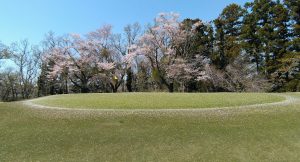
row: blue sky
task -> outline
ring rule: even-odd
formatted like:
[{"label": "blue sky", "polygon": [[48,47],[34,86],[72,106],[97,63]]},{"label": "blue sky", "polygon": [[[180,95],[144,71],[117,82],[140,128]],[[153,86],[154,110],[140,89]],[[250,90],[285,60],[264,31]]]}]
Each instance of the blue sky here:
[{"label": "blue sky", "polygon": [[121,32],[125,25],[131,23],[138,22],[144,25],[152,22],[156,15],[161,12],[175,12],[180,13],[182,19],[187,17],[192,18],[199,18],[206,21],[212,20],[217,17],[225,6],[231,3],[236,3],[242,5],[248,0],[0,0],[0,41],[6,45],[18,40],[27,38],[31,42],[36,44],[43,39],[45,33],[51,30],[58,35],[69,33],[75,33],[84,34],[90,31],[92,31],[104,24],[112,24],[115,32]]}]

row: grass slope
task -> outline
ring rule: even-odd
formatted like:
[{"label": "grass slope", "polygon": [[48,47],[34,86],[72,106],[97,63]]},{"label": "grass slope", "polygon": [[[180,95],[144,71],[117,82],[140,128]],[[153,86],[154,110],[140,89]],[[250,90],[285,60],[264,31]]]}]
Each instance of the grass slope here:
[{"label": "grass slope", "polygon": [[[81,111],[61,111],[46,109],[30,109],[19,103],[6,103],[0,104],[0,161],[120,161],[135,161],[139,162],[146,161],[180,162],[187,161],[298,161],[300,157],[300,102],[296,100],[293,104],[284,106],[244,109],[234,109],[218,111],[211,111],[170,113],[141,113],[124,115],[117,112],[111,112],[105,115],[101,112]],[[295,97],[300,98],[300,94],[289,94]]]},{"label": "grass slope", "polygon": [[41,98],[33,101],[33,103],[48,106],[58,107],[73,108],[105,109],[171,109],[178,108],[182,109],[195,108],[207,108],[218,107],[237,106],[266,103],[282,101],[284,97],[272,94],[258,93],[193,93],[189,94],[179,93],[121,93],[117,94],[82,94],[60,95],[48,97]]}]

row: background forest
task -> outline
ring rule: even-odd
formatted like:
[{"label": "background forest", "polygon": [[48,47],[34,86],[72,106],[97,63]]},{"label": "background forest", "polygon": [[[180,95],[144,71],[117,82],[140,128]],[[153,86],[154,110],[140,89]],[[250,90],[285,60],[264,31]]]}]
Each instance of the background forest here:
[{"label": "background forest", "polygon": [[2,101],[10,101],[57,94],[80,93],[139,92],[163,91],[174,92],[266,92],[300,91],[300,0],[255,0],[242,6],[231,4],[224,9],[217,19],[206,23],[200,19],[181,19],[177,13],[162,13],[157,16],[152,23],[144,27],[137,23],[131,24],[124,27],[124,32],[120,34],[112,33],[112,25],[105,25],[100,28],[85,35],[71,34],[58,36],[51,32],[47,33],[39,45],[31,45],[28,40],[22,40],[10,45],[0,44],[0,58],[3,62],[10,60],[14,62],[16,68],[6,68],[2,66],[0,77],[0,96]]}]

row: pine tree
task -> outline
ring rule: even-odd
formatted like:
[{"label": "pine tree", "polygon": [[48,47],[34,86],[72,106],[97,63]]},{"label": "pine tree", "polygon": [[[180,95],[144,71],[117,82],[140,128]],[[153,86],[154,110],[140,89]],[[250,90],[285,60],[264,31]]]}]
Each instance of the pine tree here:
[{"label": "pine tree", "polygon": [[228,63],[225,57],[225,45],[224,23],[219,19],[215,19],[214,22],[216,30],[215,35],[215,47],[217,48],[215,52],[214,53],[213,61],[215,65],[217,65],[220,69],[224,69],[227,63]]},{"label": "pine tree", "polygon": [[195,55],[199,55],[200,54],[201,56],[210,57],[212,56],[213,40],[214,39],[213,34],[213,29],[211,24],[209,23],[204,23],[202,20],[198,19],[185,19],[182,23],[182,30],[191,31],[193,30],[193,34],[190,36],[192,36],[190,39],[189,46],[191,46],[189,53],[191,55],[187,56],[187,59],[194,59]]},{"label": "pine tree", "polygon": [[262,65],[261,45],[261,41],[258,36],[257,33],[257,23],[256,16],[252,13],[251,8],[252,10],[253,3],[246,3],[245,6],[245,12],[246,10],[243,20],[243,22],[241,34],[241,42],[243,50],[245,50],[247,57],[250,57],[252,62],[255,63],[257,72],[258,74],[261,70]]},{"label": "pine tree", "polygon": [[288,11],[280,1],[277,1],[275,6],[273,8],[274,18],[273,16],[274,30],[274,38],[273,40],[269,40],[271,44],[272,50],[272,61],[269,67],[269,69],[272,74],[271,78],[273,82],[275,84],[274,88],[279,87],[283,80],[285,82],[289,80],[289,72],[285,70],[284,70],[286,66],[286,60],[289,56],[288,49],[289,35],[288,28],[288,24],[289,20]]},{"label": "pine tree", "polygon": [[300,74],[300,6],[300,1],[298,0],[284,0],[285,9],[288,11],[289,18],[290,20],[288,24],[289,34],[287,46],[288,46],[286,54],[280,60],[281,65],[279,70],[278,71],[278,79],[281,83],[282,84],[278,86],[280,87],[282,91],[299,91],[300,89],[300,80],[299,82]]},{"label": "pine tree", "polygon": [[242,18],[244,11],[239,5],[235,4],[231,4],[225,8],[219,17],[219,18],[214,21],[216,29],[216,44],[218,49],[217,52],[217,57],[219,61],[220,68],[223,69],[229,64],[233,62],[236,57],[240,55],[241,51],[240,37],[239,37],[241,32]]}]

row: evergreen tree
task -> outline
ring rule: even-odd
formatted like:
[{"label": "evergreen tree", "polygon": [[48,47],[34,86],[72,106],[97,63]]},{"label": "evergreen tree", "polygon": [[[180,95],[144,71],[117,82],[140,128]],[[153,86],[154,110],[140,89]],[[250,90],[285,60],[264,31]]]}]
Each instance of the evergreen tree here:
[{"label": "evergreen tree", "polygon": [[286,58],[288,58],[290,54],[288,53],[288,49],[289,35],[288,28],[289,18],[288,11],[280,1],[277,1],[275,6],[273,8],[274,17],[272,22],[274,23],[274,39],[268,41],[271,43],[272,51],[272,61],[269,67],[269,69],[272,74],[271,78],[274,85],[273,87],[275,91],[277,87],[280,87],[282,82],[287,82],[289,79],[289,72],[285,70],[284,70],[286,66]]},{"label": "evergreen tree", "polygon": [[300,89],[300,80],[299,82],[300,74],[300,6],[300,1],[298,0],[286,0],[284,1],[285,9],[287,10],[289,17],[290,20],[288,24],[289,34],[287,46],[288,46],[286,54],[279,60],[281,65],[279,71],[278,69],[278,74],[277,79],[280,84],[277,85],[278,89],[279,87],[281,91],[299,91]]},{"label": "evergreen tree", "polygon": [[291,25],[292,31],[291,35],[292,41],[292,46],[291,51],[298,52],[299,54],[300,50],[300,0],[284,0],[284,2],[287,7],[289,11],[289,13],[291,20]]},{"label": "evergreen tree", "polygon": [[269,77],[272,71],[272,58],[271,58],[273,54],[272,44],[271,40],[275,40],[275,34],[274,30],[275,28],[273,20],[274,16],[274,12],[273,8],[276,4],[271,0],[255,0],[252,7],[252,13],[256,18],[257,29],[258,37],[260,40],[261,44],[260,48],[262,53],[264,62],[263,63],[264,67],[263,70],[266,77]]},{"label": "evergreen tree", "polygon": [[194,34],[193,34],[190,42],[189,45],[192,48],[189,48],[189,56],[187,56],[187,59],[192,59],[196,56],[195,55],[199,54],[203,56],[210,57],[212,56],[213,40],[214,39],[213,34],[213,29],[211,24],[209,23],[204,23],[202,20],[198,19],[185,19],[182,23],[183,25],[183,29],[181,30],[191,31],[192,29]]},{"label": "evergreen tree", "polygon": [[216,29],[216,35],[217,55],[216,59],[219,64],[219,68],[223,69],[229,64],[233,62],[236,57],[241,53],[240,34],[241,32],[242,18],[244,11],[239,5],[235,4],[231,4],[225,8],[219,17],[219,18],[214,21],[214,22]]},{"label": "evergreen tree", "polygon": [[282,58],[287,52],[289,37],[288,28],[288,24],[289,20],[288,11],[284,6],[284,5],[279,2],[281,1],[277,1],[275,6],[273,8],[274,18],[272,19],[274,24],[274,38],[273,40],[269,40],[272,44],[273,54],[272,56],[273,66],[277,69],[276,65],[278,65],[278,59]]},{"label": "evergreen tree", "polygon": [[246,3],[245,6],[245,12],[246,10],[243,20],[243,22],[241,34],[241,43],[244,51],[246,52],[248,58],[249,57],[250,57],[252,62],[254,62],[256,66],[256,71],[259,73],[261,70],[262,59],[261,50],[260,45],[261,47],[261,41],[258,36],[257,33],[257,31],[256,16],[252,13],[251,8],[253,4],[251,3]]}]

